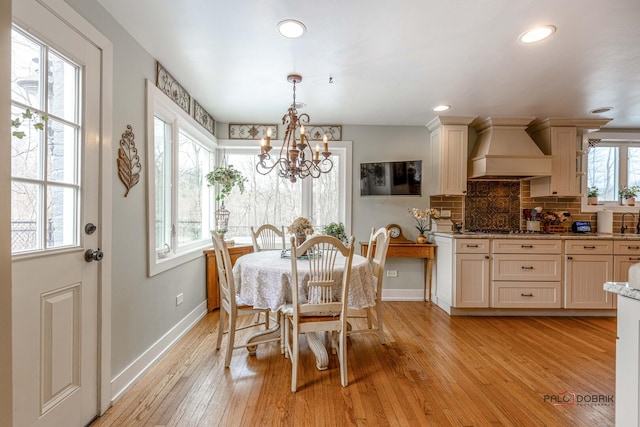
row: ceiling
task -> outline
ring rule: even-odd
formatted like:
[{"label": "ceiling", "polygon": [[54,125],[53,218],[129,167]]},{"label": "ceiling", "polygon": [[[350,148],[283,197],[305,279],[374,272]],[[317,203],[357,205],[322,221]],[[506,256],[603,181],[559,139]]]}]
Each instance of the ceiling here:
[{"label": "ceiling", "polygon": [[[424,125],[439,114],[455,116],[613,118],[607,128],[640,128],[640,0],[595,1],[591,0],[490,0],[476,1],[454,0],[327,0],[319,1],[253,0],[98,0],[118,22],[192,94],[218,121],[238,123],[278,123],[292,101],[292,86],[285,77],[294,72],[304,78],[297,86],[296,101],[308,105],[298,111],[309,113],[312,124]],[[551,38],[534,45],[523,45],[516,38],[527,29],[537,24],[552,24],[558,29]],[[300,39],[287,39],[277,33],[276,23],[289,18],[302,21],[308,30]],[[431,110],[437,104],[449,104],[453,108],[441,114]],[[593,108],[614,107],[608,114],[589,114]]]}]

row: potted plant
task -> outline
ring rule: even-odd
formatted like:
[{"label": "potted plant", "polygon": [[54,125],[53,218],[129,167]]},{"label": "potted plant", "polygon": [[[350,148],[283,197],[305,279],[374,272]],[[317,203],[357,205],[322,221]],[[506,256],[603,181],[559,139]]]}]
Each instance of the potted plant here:
[{"label": "potted plant", "polygon": [[332,222],[324,226],[323,231],[326,235],[329,235],[335,237],[344,242],[346,240],[346,236],[344,227],[343,223]]},{"label": "potted plant", "polygon": [[231,165],[226,166],[219,166],[205,176],[209,186],[213,186],[218,185],[218,193],[216,197],[216,201],[221,201],[221,207],[215,212],[216,224],[216,231],[221,234],[224,239],[224,235],[228,230],[228,224],[230,212],[224,207],[224,200],[231,192],[236,185],[242,195],[245,190],[245,183],[247,180],[241,172],[236,169]]},{"label": "potted plant", "polygon": [[619,196],[623,205],[631,206],[635,206],[635,199],[640,189],[640,187],[636,186],[625,186],[619,190]]},{"label": "potted plant", "polygon": [[587,195],[588,199],[588,204],[591,205],[597,205],[598,203],[598,199],[599,191],[598,187],[594,186],[590,186],[592,187],[588,187]]}]

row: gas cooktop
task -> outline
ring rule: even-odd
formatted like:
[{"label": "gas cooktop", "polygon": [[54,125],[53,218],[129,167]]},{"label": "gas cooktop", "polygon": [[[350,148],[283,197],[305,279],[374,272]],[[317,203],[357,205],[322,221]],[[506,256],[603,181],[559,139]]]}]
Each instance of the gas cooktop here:
[{"label": "gas cooktop", "polygon": [[465,234],[548,234],[547,232],[543,231],[519,230],[492,229],[480,229],[478,230],[469,230],[465,231]]}]

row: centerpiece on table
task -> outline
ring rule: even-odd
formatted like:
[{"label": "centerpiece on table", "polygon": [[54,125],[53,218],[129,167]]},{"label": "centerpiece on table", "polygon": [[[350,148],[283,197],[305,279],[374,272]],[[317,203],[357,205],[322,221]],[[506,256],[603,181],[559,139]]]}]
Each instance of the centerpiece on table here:
[{"label": "centerpiece on table", "polygon": [[215,211],[216,226],[216,230],[224,239],[224,235],[228,230],[230,212],[225,207],[224,200],[232,191],[236,186],[242,195],[245,190],[245,185],[247,178],[239,171],[231,165],[226,166],[219,166],[205,176],[209,186],[218,186],[218,192],[215,200],[221,202],[220,207]]},{"label": "centerpiece on table", "polygon": [[288,228],[288,232],[294,235],[296,239],[296,246],[300,246],[306,239],[306,236],[314,233],[314,230],[310,220],[304,217],[297,217]]},{"label": "centerpiece on table", "polygon": [[345,224],[341,223],[332,222],[324,226],[323,231],[326,234],[338,238],[340,241],[345,242],[347,241],[347,237],[345,231],[344,225]]},{"label": "centerpiece on table", "polygon": [[440,212],[436,209],[432,208],[423,210],[416,208],[410,208],[409,211],[416,221],[417,224],[416,227],[420,234],[417,238],[417,243],[423,244],[428,242],[428,240],[424,233],[431,230],[431,218],[436,219],[440,217]]}]

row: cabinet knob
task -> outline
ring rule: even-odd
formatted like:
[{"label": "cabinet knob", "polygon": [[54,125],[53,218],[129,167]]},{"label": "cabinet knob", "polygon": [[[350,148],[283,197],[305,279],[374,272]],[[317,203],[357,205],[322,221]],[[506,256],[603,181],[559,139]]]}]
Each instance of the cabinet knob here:
[{"label": "cabinet knob", "polygon": [[567,259],[568,260],[573,260],[573,257],[572,256],[568,256]]},{"label": "cabinet knob", "polygon": [[491,258],[487,255],[485,255],[485,259],[489,259]]}]

